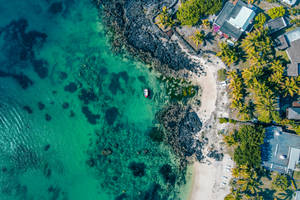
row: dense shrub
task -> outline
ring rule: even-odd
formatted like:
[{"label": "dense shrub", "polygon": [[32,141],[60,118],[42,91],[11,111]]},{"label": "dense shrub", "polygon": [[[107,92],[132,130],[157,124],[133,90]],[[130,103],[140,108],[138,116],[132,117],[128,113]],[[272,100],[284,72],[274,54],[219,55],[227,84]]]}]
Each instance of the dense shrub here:
[{"label": "dense shrub", "polygon": [[282,6],[278,7],[276,7],[272,8],[267,11],[268,15],[273,19],[284,16],[285,14],[285,8]]},{"label": "dense shrub", "polygon": [[182,25],[196,25],[199,21],[201,17],[217,13],[221,8],[222,6],[222,1],[220,0],[187,0],[181,4],[178,10],[177,15],[178,20],[180,21]]}]

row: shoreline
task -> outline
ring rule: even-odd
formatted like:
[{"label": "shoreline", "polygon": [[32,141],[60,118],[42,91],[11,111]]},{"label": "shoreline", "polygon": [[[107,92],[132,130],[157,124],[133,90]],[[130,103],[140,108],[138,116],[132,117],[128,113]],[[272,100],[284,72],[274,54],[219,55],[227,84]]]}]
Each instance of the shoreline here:
[{"label": "shoreline", "polygon": [[[184,45],[180,44],[179,40],[175,34],[168,40],[158,32],[157,33],[149,22],[151,19],[151,11],[147,10],[147,14],[135,13],[140,11],[132,11],[130,4],[136,0],[129,1],[125,4],[122,0],[115,0],[115,5],[108,5],[112,7],[118,7],[119,13],[108,13],[111,15],[103,17],[111,17],[116,19],[108,19],[108,21],[115,20],[115,23],[109,24],[107,29],[113,29],[115,35],[112,39],[112,46],[118,54],[120,49],[125,50],[136,59],[152,66],[155,70],[164,75],[186,78],[201,88],[202,92],[200,99],[201,105],[199,106],[191,104],[192,109],[194,110],[202,123],[202,127],[200,131],[196,136],[197,140],[201,141],[204,137],[207,141],[202,148],[204,158],[201,162],[195,161],[192,166],[193,168],[192,178],[189,190],[188,200],[195,200],[200,199],[215,200],[223,199],[230,191],[229,181],[231,176],[231,169],[234,164],[232,160],[228,154],[224,154],[224,148],[221,136],[217,134],[219,130],[226,129],[226,125],[218,123],[218,117],[228,117],[229,114],[227,105],[229,103],[225,86],[221,85],[217,82],[217,70],[225,67],[221,60],[214,55],[210,54],[196,55],[191,55]],[[156,51],[144,50],[153,44],[158,44],[165,45],[167,51],[163,53],[170,57],[169,63],[163,63],[162,57],[155,57]],[[130,35],[130,31],[142,32],[139,40],[145,43],[141,46],[135,46],[139,44],[129,42],[137,36]],[[148,5],[142,5],[138,2],[137,7],[154,9],[159,5],[151,5],[151,1]],[[177,63],[185,65],[188,60],[189,64],[187,67],[180,67],[174,68],[172,59],[176,59]],[[213,151],[217,152],[218,155],[222,155],[222,159],[218,161],[215,157],[207,155]],[[131,22],[130,11],[139,17],[139,22]],[[156,41],[152,41],[147,38],[143,38],[145,30],[138,29],[146,29],[148,34]],[[132,23],[136,25],[135,29],[125,26],[132,25]],[[140,27],[136,23],[147,22]],[[174,51],[175,46],[177,55],[170,54]],[[221,182],[222,179],[229,179],[226,183]],[[226,174],[226,178],[223,178],[223,174]],[[181,58],[176,58],[178,54]],[[179,62],[181,61],[184,57],[184,62]],[[213,62],[208,60],[212,58]],[[129,35],[125,34],[126,30]]]}]

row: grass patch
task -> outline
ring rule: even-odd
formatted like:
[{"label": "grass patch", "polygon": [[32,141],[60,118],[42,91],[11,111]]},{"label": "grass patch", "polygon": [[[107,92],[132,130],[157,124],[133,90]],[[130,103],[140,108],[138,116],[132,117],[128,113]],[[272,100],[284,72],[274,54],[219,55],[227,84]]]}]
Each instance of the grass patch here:
[{"label": "grass patch", "polygon": [[222,69],[218,70],[218,81],[221,81],[219,82],[224,81],[225,81],[227,76],[226,73],[226,69]]}]

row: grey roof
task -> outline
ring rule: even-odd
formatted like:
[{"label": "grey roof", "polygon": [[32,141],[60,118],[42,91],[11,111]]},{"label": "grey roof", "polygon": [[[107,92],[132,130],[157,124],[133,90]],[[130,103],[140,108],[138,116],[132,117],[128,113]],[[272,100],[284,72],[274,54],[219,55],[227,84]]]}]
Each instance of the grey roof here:
[{"label": "grey roof", "polygon": [[231,13],[234,7],[234,5],[230,2],[229,1],[227,2],[226,3],[221,11],[218,16],[216,20],[215,19],[215,24],[219,25],[219,26],[223,25],[224,22],[228,19],[229,19]]},{"label": "grey roof", "polygon": [[238,29],[226,21],[227,22],[224,22],[220,29],[220,31],[224,32],[223,33],[227,34],[232,37],[236,39],[237,39],[242,35],[243,31],[242,31],[239,29]]},{"label": "grey roof", "polygon": [[275,39],[276,47],[277,48],[280,50],[284,50],[289,47],[289,45],[286,39],[285,35],[283,35],[279,36],[279,37]]},{"label": "grey roof", "polygon": [[286,21],[285,21],[284,17],[279,17],[281,18],[272,19],[267,22],[264,26],[264,27],[269,29],[269,34],[275,33],[276,32],[286,27],[287,25]]},{"label": "grey roof", "polygon": [[282,131],[282,128],[280,127],[271,126],[266,128],[266,135],[264,140],[264,144],[262,146],[262,165],[271,170],[277,171],[281,173],[287,173],[294,169],[289,167],[290,159],[292,163],[296,160],[299,161],[299,156],[297,159],[297,154],[291,154],[291,149],[300,149],[300,136],[294,134],[290,134]]},{"label": "grey roof", "polygon": [[300,191],[296,191],[295,194],[295,198],[292,200],[300,200]]},{"label": "grey roof", "polygon": [[296,108],[294,107],[290,107],[289,109],[288,107],[287,114],[287,118],[289,119],[300,120],[300,107]]},{"label": "grey roof", "polygon": [[235,5],[231,2],[230,1],[226,2],[226,3],[221,11],[218,16],[214,23],[219,26],[220,26],[220,31],[236,39],[237,39],[241,36],[244,31],[234,26],[227,21],[231,18],[235,18],[239,13],[244,6],[253,10],[249,5],[240,0],[238,0]]},{"label": "grey roof", "polygon": [[290,31],[285,34],[289,43],[293,43],[292,42],[300,39],[300,27],[299,27],[295,29],[291,31]]},{"label": "grey roof", "polygon": [[299,74],[300,56],[300,39],[297,40],[290,43],[290,47],[286,50],[289,58],[291,62],[291,63],[286,66],[288,67],[287,72],[288,76],[298,76]]}]

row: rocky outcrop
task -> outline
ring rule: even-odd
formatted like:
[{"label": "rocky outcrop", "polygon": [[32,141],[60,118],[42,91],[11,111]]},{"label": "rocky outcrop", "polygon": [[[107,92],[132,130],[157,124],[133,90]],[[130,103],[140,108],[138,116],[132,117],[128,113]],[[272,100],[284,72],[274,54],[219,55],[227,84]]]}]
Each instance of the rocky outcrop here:
[{"label": "rocky outcrop", "polygon": [[167,107],[159,113],[158,113],[157,117],[160,123],[165,127],[166,133],[165,141],[173,148],[174,152],[182,158],[182,162],[186,162],[186,158],[190,157],[195,156],[197,160],[201,161],[203,159],[202,148],[204,142],[199,140],[198,134],[201,129],[202,124],[198,116],[191,108],[177,104],[174,104]]},{"label": "rocky outcrop", "polygon": [[175,1],[167,0],[162,1],[154,0],[104,0],[101,2],[102,8],[101,15],[111,34],[111,42],[114,50],[118,52],[124,53],[125,51],[145,62],[151,64],[155,69],[163,74],[167,74],[169,75],[181,69],[186,69],[190,70],[194,68],[196,64],[192,62],[180,48],[177,43],[170,40],[167,35],[160,31],[158,29],[151,21],[157,12],[161,9],[162,5],[171,5]]}]

